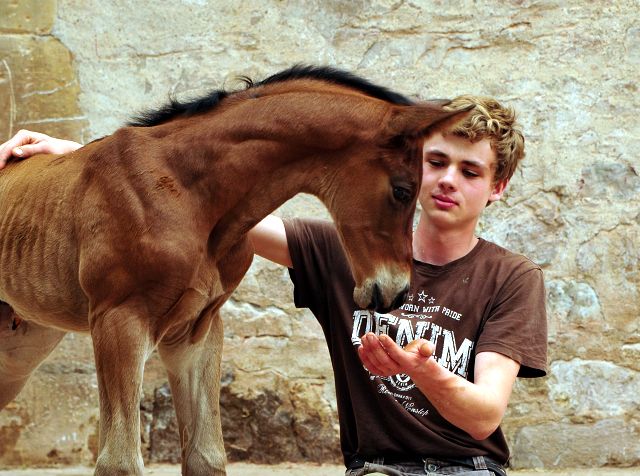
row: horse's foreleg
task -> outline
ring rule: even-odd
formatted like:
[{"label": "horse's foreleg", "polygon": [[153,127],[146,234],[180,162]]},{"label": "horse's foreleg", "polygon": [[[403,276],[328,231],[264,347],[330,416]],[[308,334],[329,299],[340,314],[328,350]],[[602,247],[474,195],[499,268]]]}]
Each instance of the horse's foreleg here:
[{"label": "horse's foreleg", "polygon": [[53,350],[67,333],[63,331],[46,327],[36,324],[27,320],[23,320],[16,325],[17,320],[12,308],[7,303],[0,303],[0,410],[8,405],[20,392],[32,374],[40,364]]},{"label": "horse's foreleg", "polygon": [[161,342],[158,349],[168,374],[178,421],[182,451],[182,476],[224,476],[226,459],[223,442],[219,408],[219,393],[220,369],[223,340],[223,327],[217,311],[213,317],[210,329],[206,337],[196,343],[191,343],[191,334],[187,333],[178,340],[174,337],[171,342]]},{"label": "horse's foreleg", "polygon": [[140,402],[144,364],[148,354],[150,341],[147,322],[129,309],[119,308],[104,313],[94,320],[91,332],[93,341],[100,401],[99,444],[99,451],[94,475],[99,476],[143,476],[144,466],[141,452],[140,429]]}]

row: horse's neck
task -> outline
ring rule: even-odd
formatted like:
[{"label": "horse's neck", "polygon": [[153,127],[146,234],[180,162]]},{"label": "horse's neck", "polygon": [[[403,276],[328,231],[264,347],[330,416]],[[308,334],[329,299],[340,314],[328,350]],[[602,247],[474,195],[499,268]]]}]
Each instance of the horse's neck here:
[{"label": "horse's neck", "polygon": [[233,143],[228,140],[224,132],[202,137],[202,128],[191,127],[184,129],[180,142],[184,144],[181,150],[174,150],[171,155],[180,158],[179,163],[173,167],[176,174],[180,176],[183,183],[189,183],[191,176],[198,176],[197,185],[200,196],[205,195],[201,212],[211,219],[212,230],[209,241],[209,247],[214,256],[220,258],[244,235],[263,218],[299,192],[311,193],[322,198],[331,178],[331,172],[336,166],[325,168],[326,163],[334,160],[329,153],[322,154],[315,148],[288,141],[274,141],[267,137],[254,138],[244,137],[242,141]]},{"label": "horse's neck", "polygon": [[273,161],[263,156],[258,156],[254,158],[258,163],[268,162],[271,168],[258,174],[255,181],[251,180],[251,186],[244,189],[242,194],[234,204],[222,214],[214,227],[209,240],[210,251],[217,257],[224,255],[235,243],[261,220],[275,209],[300,192],[305,192],[313,194],[323,199],[322,193],[324,178],[318,177],[316,173],[307,172],[318,167],[318,159],[312,160],[307,156],[293,162],[280,163],[274,167]]}]

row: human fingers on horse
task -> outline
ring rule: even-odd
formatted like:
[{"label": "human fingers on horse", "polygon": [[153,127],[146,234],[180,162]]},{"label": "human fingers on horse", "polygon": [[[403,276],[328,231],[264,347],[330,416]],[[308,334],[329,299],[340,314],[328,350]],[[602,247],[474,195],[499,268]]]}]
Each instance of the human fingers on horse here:
[{"label": "human fingers on horse", "polygon": [[47,141],[48,143],[44,152],[37,152],[39,153],[64,154],[72,152],[83,146],[82,144],[72,141],[53,138],[48,138]]},{"label": "human fingers on horse", "polygon": [[[4,168],[8,160],[13,156],[14,152],[14,148],[10,145],[11,140],[0,145],[0,169]],[[16,152],[20,153],[22,151],[16,150]]]},{"label": "human fingers on horse", "polygon": [[34,154],[33,147],[28,144],[37,144],[47,137],[46,135],[26,130],[21,130],[11,138],[11,139],[0,146],[0,169],[4,168],[7,162],[10,158],[15,157],[20,159],[28,157]]},{"label": "human fingers on horse", "polygon": [[42,133],[25,130],[20,130],[14,137],[0,146],[0,170],[5,166],[9,159],[13,157],[20,159],[24,159],[37,154],[62,154],[71,152],[81,147],[81,144],[71,141],[54,138]]}]

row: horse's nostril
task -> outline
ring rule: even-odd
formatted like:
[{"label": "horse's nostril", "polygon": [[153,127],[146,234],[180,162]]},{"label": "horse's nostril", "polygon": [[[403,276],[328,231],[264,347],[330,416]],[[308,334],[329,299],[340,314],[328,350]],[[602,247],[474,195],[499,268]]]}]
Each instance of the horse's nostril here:
[{"label": "horse's nostril", "polygon": [[377,283],[376,282],[373,286],[371,301],[370,306],[369,304],[369,309],[375,310],[379,312],[381,307],[383,306],[383,299],[381,291]]},{"label": "horse's nostril", "polygon": [[400,293],[399,293],[391,304],[392,309],[397,309],[404,304],[408,294],[409,287],[408,286]]},{"label": "horse's nostril", "polygon": [[368,307],[369,310],[374,310],[379,313],[383,314],[395,309],[399,308],[404,302],[408,294],[409,287],[408,286],[402,291],[396,295],[396,296],[389,306],[385,306],[383,296],[380,287],[376,282],[373,286],[371,301]]}]

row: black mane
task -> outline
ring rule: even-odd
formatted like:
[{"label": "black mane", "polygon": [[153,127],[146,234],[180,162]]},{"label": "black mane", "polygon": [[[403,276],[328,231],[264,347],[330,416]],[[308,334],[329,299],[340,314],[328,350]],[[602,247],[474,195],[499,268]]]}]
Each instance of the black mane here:
[{"label": "black mane", "polygon": [[[241,78],[246,84],[248,89],[259,86],[299,79],[313,79],[327,82],[351,88],[361,92],[369,96],[399,105],[409,105],[414,104],[411,100],[402,95],[345,71],[330,67],[296,65],[291,68],[275,74],[257,83],[253,83],[248,77]],[[206,96],[186,102],[181,102],[172,97],[169,104],[157,109],[153,109],[139,114],[127,123],[128,126],[141,127],[148,127],[158,125],[180,116],[191,116],[209,111],[214,108],[226,97],[235,92],[221,90],[212,92]]]}]

